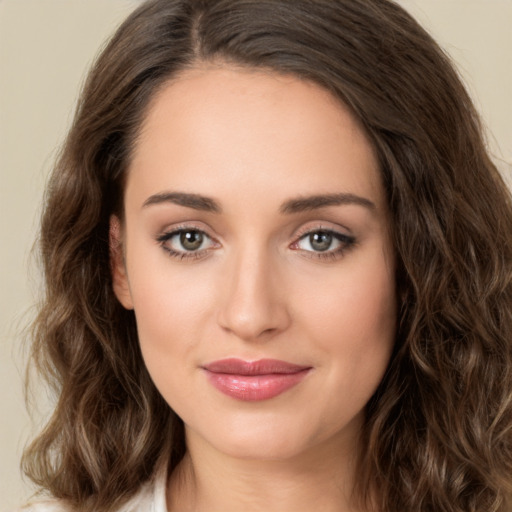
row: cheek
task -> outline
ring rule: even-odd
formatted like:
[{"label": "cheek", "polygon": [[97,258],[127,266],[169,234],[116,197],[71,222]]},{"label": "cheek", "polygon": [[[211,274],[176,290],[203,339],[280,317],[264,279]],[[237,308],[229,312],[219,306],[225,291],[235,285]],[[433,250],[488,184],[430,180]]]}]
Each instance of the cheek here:
[{"label": "cheek", "polygon": [[192,266],[178,268],[167,260],[166,254],[158,255],[151,260],[143,254],[134,254],[133,261],[144,261],[145,265],[136,265],[128,269],[130,277],[130,286],[136,319],[140,345],[148,370],[157,382],[160,376],[170,377],[170,365],[183,360],[192,352],[202,338],[207,321],[211,316],[211,308],[215,301],[215,285],[210,274]]},{"label": "cheek", "polygon": [[325,355],[330,357],[331,363],[328,368],[330,382],[342,389],[352,390],[354,399],[362,403],[369,399],[382,378],[389,361],[395,338],[396,328],[396,299],[394,277],[386,259],[372,257],[354,260],[353,264],[347,264],[344,270],[320,287],[302,303],[303,330],[308,332],[308,338],[316,340],[316,345]]},{"label": "cheek", "polygon": [[394,336],[396,320],[396,299],[394,277],[386,259],[373,257],[373,253],[369,253],[368,257],[348,262],[345,268],[329,276],[329,279],[319,283],[315,286],[309,285],[308,289],[314,291],[306,296],[302,304],[303,316],[315,325],[322,338],[331,340],[337,337],[349,343],[351,339],[357,346],[363,341],[371,342],[380,339],[384,341]]}]

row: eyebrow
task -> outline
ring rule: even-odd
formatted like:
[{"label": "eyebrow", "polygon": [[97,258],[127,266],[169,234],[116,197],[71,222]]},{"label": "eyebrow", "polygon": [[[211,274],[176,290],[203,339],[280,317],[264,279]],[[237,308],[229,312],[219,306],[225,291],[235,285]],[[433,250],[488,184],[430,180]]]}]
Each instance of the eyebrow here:
[{"label": "eyebrow", "polygon": [[208,212],[219,213],[222,211],[218,203],[211,198],[196,194],[177,192],[169,192],[167,193],[161,193],[150,196],[143,204],[143,208],[153,205],[156,205],[164,203],[172,203],[177,205]]},{"label": "eyebrow", "polygon": [[351,193],[337,193],[333,194],[325,194],[301,197],[295,198],[287,201],[280,207],[280,212],[286,214],[290,214],[313,210],[331,206],[350,205],[356,205],[364,207],[372,211],[376,210],[376,207],[374,203],[368,199]]},{"label": "eyebrow", "polygon": [[[291,214],[314,210],[330,206],[351,205],[356,205],[364,207],[372,211],[376,209],[375,204],[368,199],[351,193],[336,193],[334,194],[324,194],[300,197],[295,198],[288,200],[281,205],[280,210],[281,214]],[[170,203],[202,211],[217,213],[221,213],[222,210],[218,202],[211,198],[198,194],[179,192],[167,192],[151,195],[143,204],[143,208],[164,203]]]}]

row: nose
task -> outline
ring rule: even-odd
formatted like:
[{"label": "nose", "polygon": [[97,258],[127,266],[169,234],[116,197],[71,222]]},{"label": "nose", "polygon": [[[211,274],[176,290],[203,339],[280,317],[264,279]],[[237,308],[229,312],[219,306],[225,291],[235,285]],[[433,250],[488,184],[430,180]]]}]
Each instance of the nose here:
[{"label": "nose", "polygon": [[266,339],[286,329],[291,321],[285,298],[286,292],[279,277],[279,271],[269,258],[254,252],[250,254],[241,254],[231,262],[224,281],[223,300],[219,305],[218,322],[223,329],[246,341],[256,341]]}]

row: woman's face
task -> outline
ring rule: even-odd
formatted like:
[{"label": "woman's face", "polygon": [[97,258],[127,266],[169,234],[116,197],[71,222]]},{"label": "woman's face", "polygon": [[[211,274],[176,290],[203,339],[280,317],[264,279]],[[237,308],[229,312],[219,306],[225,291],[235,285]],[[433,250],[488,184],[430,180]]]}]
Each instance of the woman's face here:
[{"label": "woman's face", "polygon": [[[125,194],[125,220],[121,230],[113,218],[114,289],[123,306],[134,309],[144,361],[160,393],[185,423],[188,442],[233,456],[248,458],[289,458],[322,446],[353,447],[362,422],[364,408],[383,376],[393,346],[396,314],[393,253],[390,240],[387,209],[376,158],[363,131],[347,109],[320,87],[292,77],[226,67],[190,70],[162,90],[154,100],[143,125],[130,167]],[[117,236],[122,240],[125,261],[114,248]]]}]

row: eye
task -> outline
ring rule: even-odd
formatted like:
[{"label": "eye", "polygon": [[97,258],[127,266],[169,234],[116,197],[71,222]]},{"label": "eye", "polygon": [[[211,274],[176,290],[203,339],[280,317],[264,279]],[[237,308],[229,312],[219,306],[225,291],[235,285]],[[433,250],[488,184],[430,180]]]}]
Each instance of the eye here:
[{"label": "eye", "polygon": [[181,259],[205,256],[205,252],[217,245],[205,232],[198,229],[190,228],[180,228],[164,234],[156,239],[161,245],[170,255]]},{"label": "eye", "polygon": [[199,250],[205,241],[205,236],[202,232],[196,231],[183,231],[171,237],[171,240],[175,239],[184,250],[189,251],[194,251]]},{"label": "eye", "polygon": [[334,237],[333,233],[326,231],[318,231],[309,234],[300,239],[298,243],[298,247],[304,250],[316,251],[320,252],[324,252],[331,249],[335,249],[340,242]]},{"label": "eye", "polygon": [[319,229],[305,233],[290,247],[292,248],[311,253],[311,256],[322,257],[335,257],[341,254],[355,244],[355,238],[332,230],[322,229]]}]

